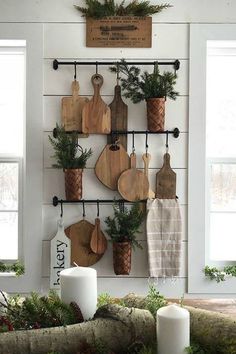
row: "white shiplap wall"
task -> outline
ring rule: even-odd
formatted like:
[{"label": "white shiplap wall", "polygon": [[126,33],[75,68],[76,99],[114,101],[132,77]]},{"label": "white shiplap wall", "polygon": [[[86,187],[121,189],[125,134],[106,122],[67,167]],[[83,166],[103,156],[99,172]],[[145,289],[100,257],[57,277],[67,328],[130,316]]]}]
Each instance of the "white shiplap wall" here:
[{"label": "white shiplap wall", "polygon": [[[186,231],[187,219],[187,174],[188,124],[188,91],[189,37],[189,23],[231,23],[236,21],[236,2],[232,0],[171,0],[173,7],[153,17],[153,44],[151,49],[131,49],[85,48],[85,24],[79,13],[73,8],[73,4],[83,2],[71,0],[50,1],[22,0],[19,4],[17,0],[0,0],[0,22],[9,22],[9,26],[14,26],[14,22],[44,22],[44,114],[42,118],[44,123],[44,160],[43,164],[44,174],[43,217],[43,251],[42,290],[47,290],[49,283],[49,241],[56,232],[56,221],[60,211],[51,205],[52,195],[64,196],[63,172],[51,168],[51,159],[52,151],[48,141],[48,135],[60,120],[60,106],[61,96],[70,95],[70,87],[73,76],[73,67],[60,67],[56,72],[52,68],[52,62],[54,58],[66,60],[82,59],[95,60],[124,58],[133,59],[147,59],[170,60],[177,59],[181,60],[177,89],[180,93],[180,97],[175,101],[167,101],[166,126],[167,130],[178,126],[182,132],[178,140],[170,137],[169,143],[172,160],[172,166],[177,173],[178,186],[177,191],[182,212],[184,229],[183,234],[183,252],[180,278],[174,281],[171,279],[159,280],[158,288],[167,296],[180,296],[186,291],[187,277],[187,235]],[[131,276],[115,276],[112,267],[112,254],[110,244],[107,252],[100,262],[95,265],[99,278],[99,291],[107,291],[116,296],[123,295],[130,291],[145,293],[148,286],[148,269],[145,232],[139,235],[144,249],[133,253]],[[93,167],[100,152],[106,143],[106,137],[95,135],[80,141],[84,147],[92,147],[95,153],[88,163],[88,167],[84,173],[84,198],[112,198],[114,193],[102,185],[94,176]],[[164,137],[158,136],[151,136],[148,141],[152,158],[151,163],[150,180],[154,190],[155,176],[157,169],[161,167],[164,150]],[[129,129],[146,129],[145,104],[141,103],[136,106],[129,102]],[[78,77],[80,84],[80,93],[89,97],[92,93],[92,87],[89,80],[94,71],[93,66],[78,68]],[[104,85],[102,89],[103,98],[107,103],[111,103],[116,77],[107,71],[106,67],[102,67],[98,70],[104,77]],[[64,206],[65,222],[66,226],[79,220],[82,215],[81,206],[75,205]],[[138,167],[143,168],[141,156],[144,151],[145,137],[136,136],[136,152],[138,156]],[[96,216],[96,206],[86,206],[87,219],[93,221]],[[101,218],[110,214],[111,208],[107,205],[100,208]]]}]

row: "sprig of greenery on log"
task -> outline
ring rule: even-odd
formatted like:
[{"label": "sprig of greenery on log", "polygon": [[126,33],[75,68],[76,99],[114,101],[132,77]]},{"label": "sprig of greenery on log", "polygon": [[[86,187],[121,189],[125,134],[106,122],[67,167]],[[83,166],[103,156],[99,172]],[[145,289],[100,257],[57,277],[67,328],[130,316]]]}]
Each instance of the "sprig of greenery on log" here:
[{"label": "sprig of greenery on log", "polygon": [[236,277],[236,266],[226,266],[221,270],[215,267],[206,266],[204,269],[204,273],[206,277],[207,277],[211,280],[215,280],[218,284],[219,283],[226,280],[226,276],[228,275],[231,276]]},{"label": "sprig of greenery on log", "polygon": [[0,263],[0,272],[6,273],[9,272],[15,272],[16,276],[18,276],[23,275],[25,271],[24,266],[21,262],[18,261],[12,264],[9,264],[1,262]]},{"label": "sprig of greenery on log", "polygon": [[82,13],[84,17],[89,17],[97,19],[112,16],[136,16],[143,17],[155,14],[155,13],[159,13],[163,10],[172,6],[166,3],[158,5],[150,5],[150,1],[141,1],[135,0],[131,1],[128,5],[125,5],[125,0],[123,0],[120,4],[116,4],[114,0],[104,0],[104,4],[97,0],[85,0],[87,7],[83,7],[76,5],[74,5],[76,9]]}]

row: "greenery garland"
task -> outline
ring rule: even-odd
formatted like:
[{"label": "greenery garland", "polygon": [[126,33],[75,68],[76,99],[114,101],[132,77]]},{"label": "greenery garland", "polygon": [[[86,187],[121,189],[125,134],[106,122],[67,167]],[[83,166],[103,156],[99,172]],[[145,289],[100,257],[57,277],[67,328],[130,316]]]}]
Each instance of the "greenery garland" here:
[{"label": "greenery garland", "polygon": [[209,278],[211,280],[216,280],[217,283],[219,283],[226,280],[226,276],[229,275],[235,277],[236,277],[236,266],[226,266],[221,270],[215,267],[206,266],[203,271],[204,271],[205,276]]},{"label": "greenery garland", "polygon": [[142,17],[152,15],[156,13],[160,13],[163,10],[172,6],[168,3],[157,5],[150,5],[150,1],[141,1],[135,0],[131,1],[128,5],[124,6],[125,0],[123,0],[120,4],[116,4],[114,0],[104,0],[104,3],[102,3],[97,0],[85,0],[87,7],[83,7],[74,5],[76,9],[82,13],[84,17],[89,17],[97,19],[112,16],[137,16]]},{"label": "greenery garland", "polygon": [[12,264],[8,264],[1,262],[0,263],[0,272],[6,273],[9,272],[15,272],[16,276],[20,276],[20,275],[24,274],[25,271],[24,266],[21,262],[18,261]]}]

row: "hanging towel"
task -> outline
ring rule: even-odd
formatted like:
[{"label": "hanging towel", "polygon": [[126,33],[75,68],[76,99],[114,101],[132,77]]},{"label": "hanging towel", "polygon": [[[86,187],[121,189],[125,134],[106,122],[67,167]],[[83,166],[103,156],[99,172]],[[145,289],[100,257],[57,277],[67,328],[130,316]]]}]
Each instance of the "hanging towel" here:
[{"label": "hanging towel", "polygon": [[180,271],[181,247],[181,231],[182,227],[180,209],[177,199],[149,199],[147,202],[147,208],[148,212],[147,217],[147,241],[148,247],[149,267],[150,277],[165,277],[178,276]]}]

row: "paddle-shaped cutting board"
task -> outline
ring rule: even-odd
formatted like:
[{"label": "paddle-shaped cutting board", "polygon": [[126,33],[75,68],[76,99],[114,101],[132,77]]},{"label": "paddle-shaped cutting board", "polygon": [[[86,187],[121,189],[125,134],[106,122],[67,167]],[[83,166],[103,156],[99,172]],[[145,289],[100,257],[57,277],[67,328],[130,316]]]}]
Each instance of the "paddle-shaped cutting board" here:
[{"label": "paddle-shaped cutting board", "polygon": [[162,167],[158,173],[157,171],[156,178],[156,198],[163,199],[175,199],[176,197],[176,173],[171,169],[170,162],[170,156],[167,152],[164,156],[164,162]]},{"label": "paddle-shaped cutting board", "polygon": [[101,219],[97,218],[95,220],[95,226],[91,237],[90,246],[93,252],[97,254],[104,254],[107,248],[107,241],[100,227],[100,220]]},{"label": "paddle-shaped cutting board", "polygon": [[[120,85],[116,85],[114,91],[114,98],[110,105],[109,105],[111,112],[111,127],[112,131],[127,131],[128,125],[128,107],[124,102],[122,99],[121,94],[121,87]],[[117,135],[116,137],[126,150],[127,150],[127,135]],[[107,138],[107,143],[109,144],[113,143],[112,138],[113,137],[109,136]]]},{"label": "paddle-shaped cutting board", "polygon": [[[148,174],[149,164],[151,159],[151,155],[148,153],[146,153],[142,155],[142,158],[144,162],[144,168],[145,174],[147,177],[148,179]],[[155,198],[155,193],[150,187],[150,182],[149,185],[148,198],[152,199]]]},{"label": "paddle-shaped cutting board", "polygon": [[89,100],[88,98],[79,96],[79,85],[78,81],[74,80],[72,83],[71,87],[72,91],[72,97],[63,97],[61,101],[62,115],[62,124],[64,127],[66,131],[82,131],[82,111],[84,107],[84,106]]},{"label": "paddle-shaped cutting board", "polygon": [[[117,190],[118,180],[122,172],[130,168],[130,159],[126,151],[122,145],[118,144],[119,145],[106,145],[98,159],[95,166],[95,173],[97,177],[104,185],[113,190]],[[117,147],[117,150],[114,148]]]},{"label": "paddle-shaped cutting board", "polygon": [[96,74],[92,76],[91,81],[93,85],[94,89],[94,95],[90,101],[86,103],[83,109],[82,116],[82,133],[93,133],[106,134],[110,133],[111,129],[111,114],[110,109],[102,99],[100,95],[100,89],[103,83],[103,78],[100,74]]},{"label": "paddle-shaped cutting board", "polygon": [[95,254],[91,249],[90,245],[92,234],[95,226],[86,220],[81,220],[81,221],[72,225],[65,229],[66,236],[71,240],[71,265],[74,262],[80,266],[86,266],[84,267],[90,266],[94,264],[99,261],[103,254]]},{"label": "paddle-shaped cutting board", "polygon": [[63,221],[59,219],[58,223],[58,227],[57,232],[55,236],[51,241],[50,250],[50,289],[60,289],[60,271],[70,267],[71,263],[71,242],[65,234],[64,229]]},{"label": "paddle-shaped cutting board", "polygon": [[131,163],[131,168],[123,172],[119,178],[118,183],[118,190],[122,197],[127,200],[130,201],[136,201],[146,199],[148,198],[149,184],[147,176],[141,171],[136,169],[136,155],[135,153],[131,153],[130,157]]}]

